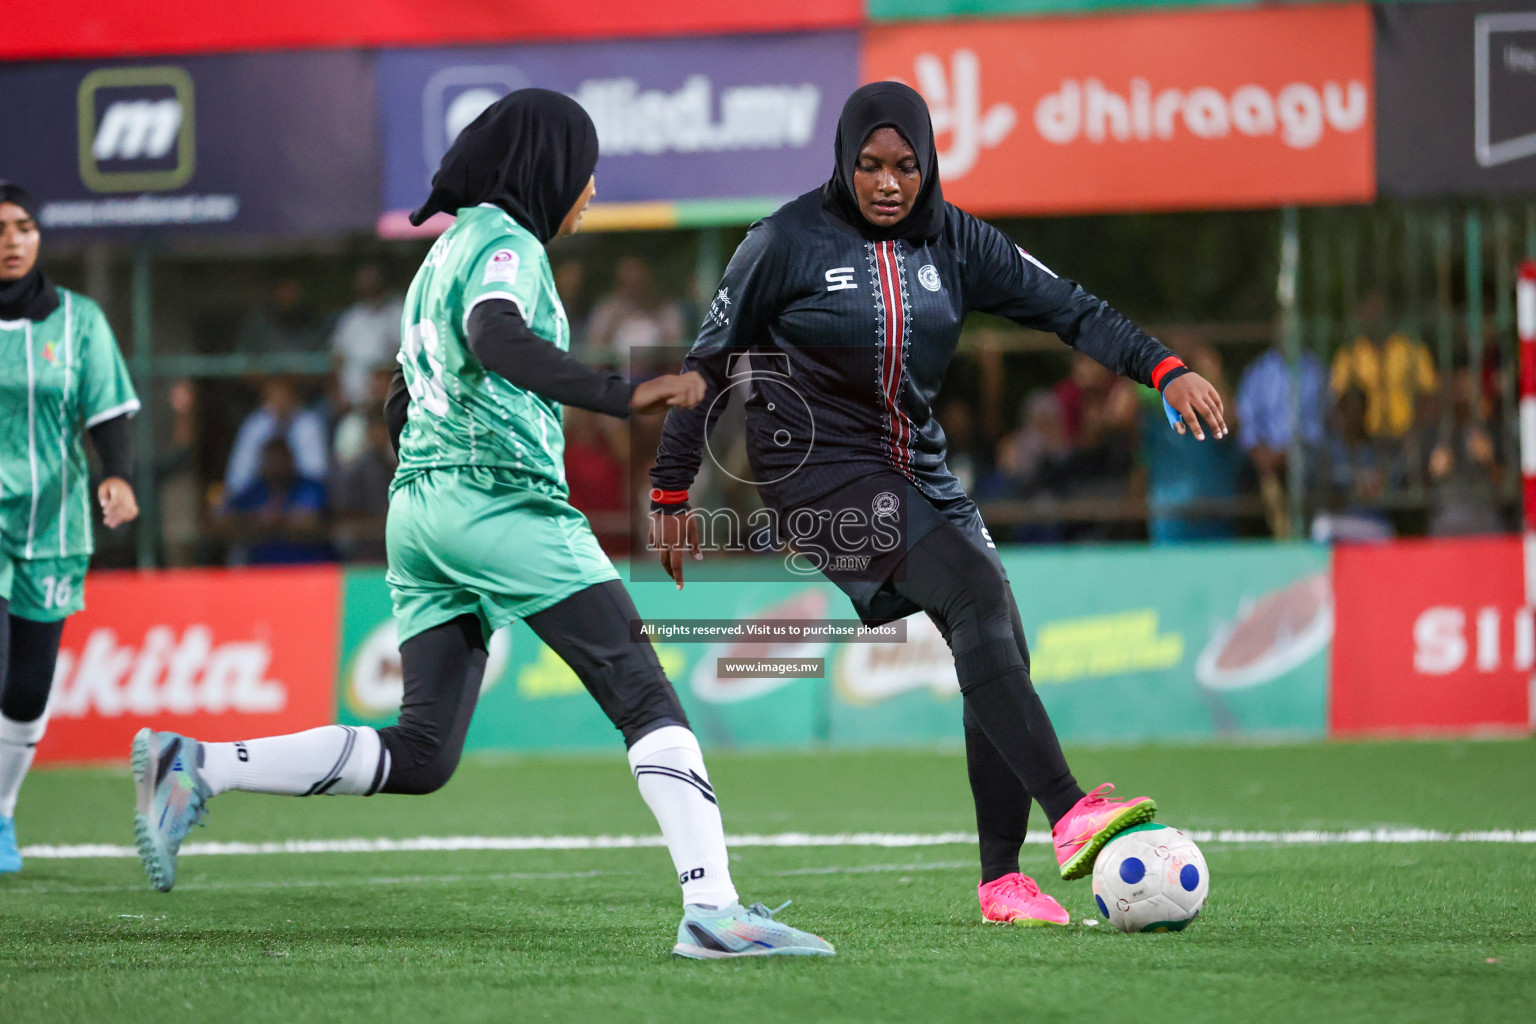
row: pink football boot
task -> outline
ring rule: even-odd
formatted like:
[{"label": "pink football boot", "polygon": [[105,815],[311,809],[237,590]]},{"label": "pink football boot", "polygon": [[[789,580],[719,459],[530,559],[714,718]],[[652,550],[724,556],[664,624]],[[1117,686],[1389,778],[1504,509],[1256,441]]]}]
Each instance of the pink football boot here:
[{"label": "pink football boot", "polygon": [[1069,880],[1083,877],[1091,873],[1097,852],[1118,833],[1132,826],[1152,821],[1156,813],[1156,804],[1150,797],[1137,797],[1127,800],[1112,799],[1106,795],[1115,787],[1106,782],[1078,801],[1053,827],[1052,834],[1062,878]]},{"label": "pink football boot", "polygon": [[984,921],[1022,926],[1066,925],[1070,923],[1070,915],[1054,898],[1041,892],[1034,880],[1017,872],[978,885],[978,896]]}]

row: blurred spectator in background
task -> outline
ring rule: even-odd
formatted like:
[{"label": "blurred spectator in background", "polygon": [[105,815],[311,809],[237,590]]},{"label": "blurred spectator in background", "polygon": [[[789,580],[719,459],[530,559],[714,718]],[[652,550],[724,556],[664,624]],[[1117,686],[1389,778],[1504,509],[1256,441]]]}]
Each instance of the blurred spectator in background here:
[{"label": "blurred spectator in background", "polygon": [[[1229,538],[1235,535],[1235,518],[1230,514],[1190,514],[1182,510],[1191,502],[1233,500],[1238,494],[1239,449],[1228,441],[1198,440],[1191,434],[1180,435],[1169,425],[1159,393],[1141,388],[1141,455],[1147,474],[1148,532],[1151,542],[1164,543]],[[1172,337],[1166,340],[1170,347],[1190,368],[1211,383],[1221,395],[1224,407],[1229,410],[1227,426],[1242,436],[1238,412],[1234,408],[1220,355],[1214,348],[1193,337]]]},{"label": "blurred spectator in background", "polygon": [[342,407],[351,408],[370,401],[372,376],[379,370],[391,370],[399,349],[403,300],[403,296],[387,294],[384,273],[377,263],[365,263],[356,270],[353,285],[355,302],[342,313],[331,336],[330,347],[337,374]]},{"label": "blurred spectator in background", "polygon": [[555,285],[567,317],[572,351],[580,357],[586,351],[589,344],[589,324],[591,310],[586,288],[586,271],[584,263],[576,259],[566,259],[554,268]]},{"label": "blurred spectator in background", "polygon": [[1082,391],[1077,429],[1071,434],[1072,450],[1062,469],[1062,485],[1070,497],[1124,498],[1128,496],[1130,474],[1136,458],[1139,406],[1135,385],[1127,379],[1108,374],[1108,386],[1102,389],[1096,384]]},{"label": "blurred spectator in background", "polygon": [[196,388],[192,380],[182,379],[172,382],[167,393],[167,403],[170,409],[171,426],[169,442],[157,455],[154,469],[157,482],[157,497],[163,547],[167,566],[182,566],[196,564],[202,539],[204,499],[196,458],[197,423]]},{"label": "blurred spectator in background", "polygon": [[[1059,400],[1051,390],[1037,389],[1026,396],[1021,409],[1019,426],[998,440],[994,467],[978,484],[975,495],[978,501],[1015,500],[1048,502],[1059,495],[1058,490],[1071,450]],[[998,525],[999,537],[1017,543],[1057,543],[1065,538],[1061,523],[1045,520],[1009,526]]]},{"label": "blurred spectator in background", "polygon": [[327,429],[324,417],[313,410],[302,407],[297,389],[292,381],[284,377],[272,377],[259,382],[262,404],[241,422],[226,470],[224,482],[226,492],[234,494],[244,491],[256,480],[261,467],[263,449],[273,438],[284,439],[300,476],[312,481],[325,480],[329,460]]},{"label": "blurred spectator in background", "polygon": [[998,443],[995,469],[983,484],[979,494],[989,498],[1002,497],[1021,499],[1049,493],[1057,483],[1062,468],[1072,451],[1059,399],[1050,391],[1039,389],[1031,392],[1024,401],[1018,428],[1003,437]]},{"label": "blurred spectator in background", "polygon": [[1331,385],[1335,395],[1342,396],[1351,388],[1359,388],[1367,397],[1366,428],[1373,439],[1401,440],[1420,422],[1424,406],[1421,398],[1434,395],[1438,384],[1433,359],[1425,346],[1401,333],[1388,333],[1385,302],[1381,294],[1372,294],[1362,303],[1358,315],[1362,333],[1338,351],[1332,364]]},{"label": "blurred spectator in background", "polygon": [[1381,503],[1388,486],[1402,486],[1401,462],[1393,458],[1389,443],[1371,438],[1368,425],[1369,398],[1361,388],[1351,386],[1340,397],[1331,417],[1331,428],[1321,451],[1317,475],[1324,490],[1323,510],[1314,517],[1311,534],[1315,541],[1365,542],[1389,539],[1395,531]]},{"label": "blurred spectator in background", "polygon": [[945,400],[935,413],[947,441],[947,464],[966,491],[970,492],[989,469],[982,444],[975,427],[975,418],[970,403],[959,398]]},{"label": "blurred spectator in background", "polygon": [[1102,400],[1116,384],[1117,378],[1112,372],[1092,358],[1081,353],[1073,353],[1069,375],[1052,388],[1059,405],[1061,419],[1069,442],[1075,444],[1082,425],[1085,407],[1091,403]]},{"label": "blurred spectator in background", "polygon": [[604,420],[610,419],[582,409],[567,406],[564,411],[565,449],[565,469],[571,504],[586,515],[604,551],[614,556],[628,555],[630,547],[630,528],[629,505],[625,498],[626,476],[625,453],[615,444],[616,438],[604,429]]},{"label": "blurred spectator in background", "polygon": [[615,270],[615,289],[600,301],[592,311],[588,334],[590,345],[596,357],[623,370],[629,368],[631,354],[640,349],[643,362],[643,350],[665,346],[677,346],[683,342],[684,327],[679,304],[660,295],[648,265],[639,257],[629,256],[619,261]]},{"label": "blurred spectator in background", "polygon": [[383,408],[393,376],[393,367],[387,366],[375,369],[368,377],[366,394],[345,413],[336,424],[331,444],[332,463],[338,466],[361,456],[370,445],[369,431],[371,422],[383,420]]},{"label": "blurred spectator in background", "polygon": [[235,350],[242,353],[313,352],[322,349],[323,338],[319,321],[305,305],[302,283],[296,277],[283,277],[273,287],[268,301],[253,308],[242,325],[235,341]]},{"label": "blurred spectator in background", "polygon": [[371,392],[367,401],[347,414],[338,428],[329,491],[333,544],[342,560],[354,562],[382,562],[386,560],[385,531],[389,491],[397,461],[381,409],[393,373],[383,369],[374,374]]},{"label": "blurred spectator in background", "polygon": [[1309,352],[1302,352],[1297,362],[1295,379],[1297,424],[1293,424],[1291,400],[1293,381],[1289,362],[1279,346],[1273,346],[1245,369],[1237,388],[1235,414],[1240,425],[1235,434],[1253,464],[1258,480],[1266,518],[1274,537],[1287,537],[1290,529],[1285,490],[1290,450],[1294,434],[1298,434],[1306,461],[1311,462],[1323,442],[1330,398],[1324,387],[1324,370],[1320,361]]},{"label": "blurred spectator in background", "polygon": [[1449,413],[1435,431],[1428,464],[1431,491],[1429,533],[1433,536],[1461,536],[1502,532],[1505,527],[1498,509],[1499,464],[1494,432],[1489,429],[1479,382],[1470,368],[1460,367],[1455,371],[1450,382]]},{"label": "blurred spectator in background", "polygon": [[247,565],[311,563],[330,560],[335,556],[325,536],[325,488],[319,481],[302,477],[296,470],[294,454],[282,437],[272,437],[261,446],[258,475],[247,487],[227,493],[222,510],[226,534],[231,546],[230,563]]}]

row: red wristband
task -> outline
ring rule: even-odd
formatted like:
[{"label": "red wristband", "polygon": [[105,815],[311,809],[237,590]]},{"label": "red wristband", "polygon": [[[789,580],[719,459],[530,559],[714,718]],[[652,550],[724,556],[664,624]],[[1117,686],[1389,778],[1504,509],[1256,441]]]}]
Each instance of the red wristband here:
[{"label": "red wristband", "polygon": [[1160,389],[1164,377],[1172,370],[1186,366],[1178,356],[1169,356],[1160,362],[1154,369],[1151,376],[1151,384],[1156,389]]},{"label": "red wristband", "polygon": [[689,499],[689,492],[685,490],[664,490],[654,487],[650,493],[651,500],[659,504],[686,504]]}]

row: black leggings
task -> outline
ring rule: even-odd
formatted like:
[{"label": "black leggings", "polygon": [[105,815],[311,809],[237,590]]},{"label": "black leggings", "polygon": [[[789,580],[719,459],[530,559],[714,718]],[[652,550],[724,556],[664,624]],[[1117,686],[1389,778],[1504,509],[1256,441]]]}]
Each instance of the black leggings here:
[{"label": "black leggings", "polygon": [[1030,680],[1028,651],[1020,616],[1009,585],[1000,567],[959,528],[946,521],[933,529],[914,545],[892,584],[897,593],[921,607],[937,625],[953,653],[963,696],[968,771],[976,803],[985,881],[1017,869],[1017,855],[1024,836],[1032,795],[1053,823],[1084,795],[1067,765],[1051,721]]},{"label": "black leggings", "polygon": [[65,620],[37,622],[10,614],[8,601],[0,599],[0,715],[19,723],[33,722],[43,715],[48,703]]},{"label": "black leggings", "polygon": [[[410,638],[400,646],[405,695],[397,724],[378,730],[384,746],[390,753],[391,767],[381,793],[424,794],[442,788],[457,767],[480,689],[487,659],[479,618],[467,614]],[[632,642],[629,623],[640,618],[628,593],[619,581],[592,585],[525,620],[532,630],[572,668],[629,745],[665,724],[687,726],[686,717],[649,641]]]}]

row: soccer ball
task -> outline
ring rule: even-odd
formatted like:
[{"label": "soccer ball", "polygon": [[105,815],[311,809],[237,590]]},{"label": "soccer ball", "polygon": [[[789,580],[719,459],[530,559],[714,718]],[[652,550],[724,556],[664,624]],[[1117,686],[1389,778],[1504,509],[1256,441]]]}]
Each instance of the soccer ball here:
[{"label": "soccer ball", "polygon": [[1093,873],[1093,892],[1098,909],[1109,922],[1124,933],[1182,931],[1196,917],[1208,896],[1209,880],[1207,865],[1197,845],[1182,831],[1162,824],[1143,824],[1118,833],[1098,854]]}]

